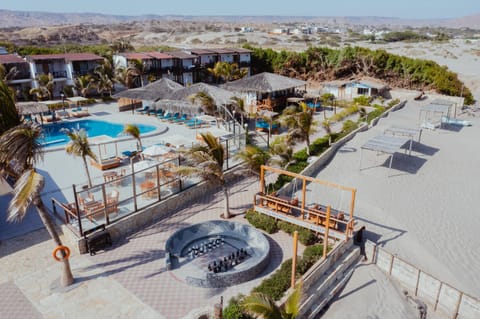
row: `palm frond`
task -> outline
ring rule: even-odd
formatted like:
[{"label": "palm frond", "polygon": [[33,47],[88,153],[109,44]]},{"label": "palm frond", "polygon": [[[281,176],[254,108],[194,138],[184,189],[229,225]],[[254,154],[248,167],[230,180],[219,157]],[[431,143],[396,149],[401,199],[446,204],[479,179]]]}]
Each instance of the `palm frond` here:
[{"label": "palm frond", "polygon": [[296,286],[293,292],[286,301],[285,306],[285,313],[287,314],[289,318],[296,318],[298,315],[300,308],[300,304],[302,292],[302,282],[299,282]]},{"label": "palm frond", "polygon": [[38,141],[41,134],[41,129],[38,125],[27,123],[29,124],[21,124],[10,129],[0,136],[0,166],[5,166],[12,161],[16,161],[25,169],[33,167],[35,163],[42,159],[43,159],[43,153],[42,146]]},{"label": "palm frond", "polygon": [[23,219],[29,206],[33,201],[35,197],[39,196],[40,192],[44,186],[44,177],[33,169],[29,169],[24,172],[20,177],[16,183],[13,192],[14,196],[10,202],[8,210],[7,221],[19,221]]},{"label": "palm frond", "polygon": [[260,293],[252,293],[252,294],[244,298],[242,302],[242,308],[246,310],[250,314],[258,316],[264,319],[283,319],[282,313],[278,306],[276,305],[274,301],[270,299],[267,295]]}]

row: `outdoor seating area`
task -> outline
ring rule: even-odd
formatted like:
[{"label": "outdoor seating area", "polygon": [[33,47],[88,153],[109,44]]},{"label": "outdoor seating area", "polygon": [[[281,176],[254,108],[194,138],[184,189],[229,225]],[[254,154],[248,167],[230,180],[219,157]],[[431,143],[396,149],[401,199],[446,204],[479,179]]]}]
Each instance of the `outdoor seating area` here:
[{"label": "outdoor seating area", "polygon": [[[353,213],[356,189],[339,185],[275,168],[266,166],[261,166],[260,191],[254,195],[254,209],[258,212],[297,225],[310,229],[318,233],[325,233],[326,229],[332,230],[332,237],[342,240],[350,236],[354,225],[354,220]],[[286,175],[295,178],[298,182],[302,183],[302,190],[300,196],[293,194],[290,197],[285,195],[286,190],[269,193],[265,184],[265,172],[274,172],[275,174]],[[318,184],[339,192],[345,192],[350,193],[350,201],[348,210],[335,209],[325,203],[318,203],[318,197],[312,188],[307,189],[307,183],[314,184]],[[311,204],[307,197],[314,197],[315,201]]]},{"label": "outdoor seating area", "polygon": [[117,157],[110,157],[112,158],[101,159],[98,161],[96,161],[92,159],[90,162],[91,165],[101,170],[106,170],[120,166],[121,162],[121,158]]}]

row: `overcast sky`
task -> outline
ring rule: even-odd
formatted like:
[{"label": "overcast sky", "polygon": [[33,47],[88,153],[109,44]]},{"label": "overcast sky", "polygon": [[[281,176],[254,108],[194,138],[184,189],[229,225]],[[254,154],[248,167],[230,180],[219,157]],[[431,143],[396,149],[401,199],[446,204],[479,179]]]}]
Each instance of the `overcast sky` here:
[{"label": "overcast sky", "polygon": [[460,17],[480,13],[480,0],[474,0],[369,0],[339,0],[335,1],[317,0],[179,0],[138,0],[134,1],[118,0],[85,0],[75,1],[53,0],[1,0],[0,9],[29,11],[68,12],[92,12],[109,14],[130,15],[155,14],[160,15],[276,15],[288,16],[292,15],[301,16],[379,16],[421,19],[422,18],[445,18]]}]

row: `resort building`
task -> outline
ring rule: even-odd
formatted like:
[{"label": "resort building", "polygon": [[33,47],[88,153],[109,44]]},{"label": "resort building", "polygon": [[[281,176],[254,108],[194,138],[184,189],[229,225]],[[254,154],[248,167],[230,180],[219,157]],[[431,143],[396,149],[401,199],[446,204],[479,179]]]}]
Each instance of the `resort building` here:
[{"label": "resort building", "polygon": [[339,80],[324,82],[320,94],[330,93],[334,95],[336,99],[343,100],[351,100],[359,96],[370,96],[368,97],[382,96],[386,97],[388,92],[388,88],[386,84],[378,80],[369,78],[364,78],[366,79],[346,81],[344,80]]}]

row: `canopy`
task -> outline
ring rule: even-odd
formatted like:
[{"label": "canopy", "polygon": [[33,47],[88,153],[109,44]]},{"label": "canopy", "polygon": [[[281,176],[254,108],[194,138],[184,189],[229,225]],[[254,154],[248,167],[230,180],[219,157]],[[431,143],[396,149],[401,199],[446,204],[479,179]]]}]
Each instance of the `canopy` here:
[{"label": "canopy", "polygon": [[27,114],[34,114],[41,113],[49,111],[49,109],[47,105],[43,103],[35,102],[20,102],[15,104],[19,112],[20,113],[24,115]]},{"label": "canopy", "polygon": [[215,86],[203,83],[197,83],[187,87],[183,88],[172,93],[169,98],[176,100],[186,100],[198,93],[203,92],[211,96],[214,101],[215,105],[223,105],[232,103],[231,98],[235,96],[233,92]]},{"label": "canopy", "polygon": [[126,98],[139,100],[143,100],[156,101],[160,99],[168,98],[175,91],[183,88],[183,86],[167,78],[162,78],[143,87],[132,89],[126,90],[118,93],[112,96],[114,98]]},{"label": "canopy", "polygon": [[173,135],[171,136],[165,137],[165,142],[169,143],[172,146],[178,148],[180,147],[191,146],[193,142],[192,139],[186,138],[185,136],[179,135]]},{"label": "canopy", "polygon": [[200,113],[201,111],[201,107],[188,101],[178,100],[163,99],[157,101],[152,105],[155,109],[159,109],[168,110],[173,112],[192,113]]},{"label": "canopy", "polygon": [[143,160],[133,164],[133,167],[134,171],[140,171],[153,167],[158,164],[159,164],[159,162],[154,160]]},{"label": "canopy", "polygon": [[148,147],[147,147],[142,153],[147,156],[151,156],[153,157],[157,156],[161,156],[169,153],[171,150],[161,145],[153,145]]},{"label": "canopy", "polygon": [[[378,135],[367,141],[361,148],[362,150],[364,149],[383,153],[390,154],[391,158],[390,159],[389,168],[391,168],[394,154],[401,149],[404,145],[410,141],[410,153],[411,151],[412,143],[412,139],[408,137],[404,137],[385,135]],[[360,165],[361,167],[361,160]]]},{"label": "canopy", "polygon": [[306,86],[307,82],[272,73],[264,72],[249,77],[245,77],[241,79],[231,82],[225,84],[224,87],[230,90],[239,91],[254,92],[267,93],[285,90],[294,88],[302,86]]}]

